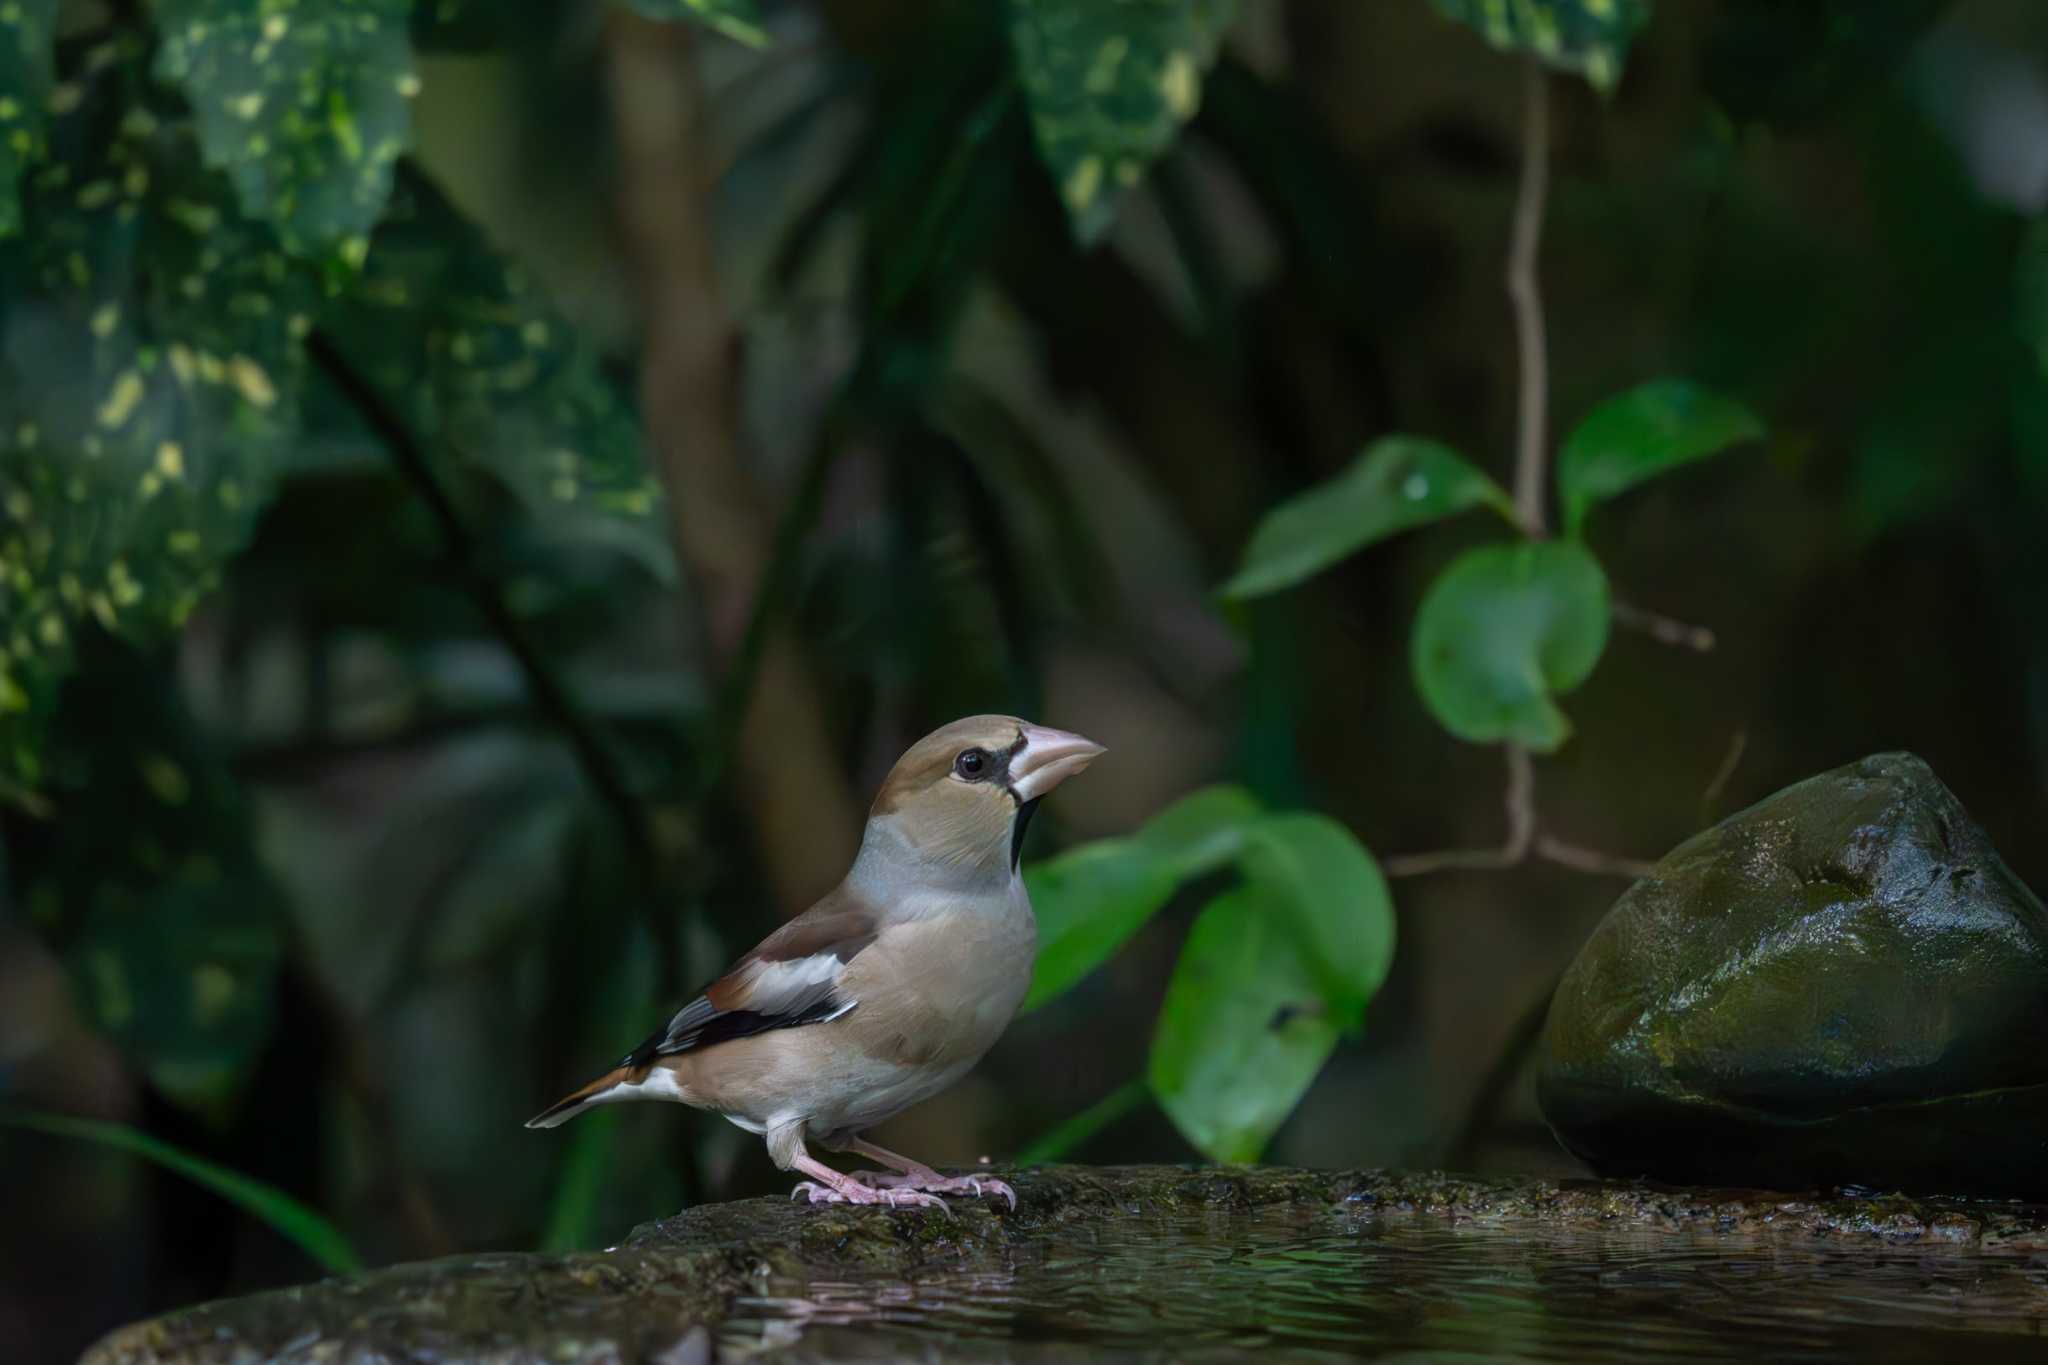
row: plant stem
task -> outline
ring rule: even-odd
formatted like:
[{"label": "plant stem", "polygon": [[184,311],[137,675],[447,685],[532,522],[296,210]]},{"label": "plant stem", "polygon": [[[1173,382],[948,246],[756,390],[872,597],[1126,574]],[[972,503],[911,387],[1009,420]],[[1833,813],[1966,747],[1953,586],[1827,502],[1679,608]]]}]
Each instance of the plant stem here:
[{"label": "plant stem", "polygon": [[364,418],[428,508],[438,528],[454,572],[484,620],[516,662],[536,706],[564,736],[593,791],[616,818],[650,893],[640,898],[659,954],[664,998],[673,993],[680,956],[679,932],[672,916],[662,913],[653,889],[654,843],[646,815],[609,747],[535,645],[482,564],[472,536],[409,426],[324,334],[316,331],[307,339],[307,352]]},{"label": "plant stem", "polygon": [[1532,58],[1526,61],[1522,166],[1505,281],[1514,313],[1519,355],[1518,414],[1514,487],[1517,514],[1527,535],[1538,539],[1547,534],[1544,485],[1548,443],[1548,374],[1546,330],[1538,274],[1541,240],[1549,186],[1550,116],[1548,79],[1540,63]]},{"label": "plant stem", "polygon": [[1015,1164],[1021,1167],[1048,1164],[1071,1152],[1148,1102],[1151,1096],[1149,1082],[1142,1077],[1129,1082],[1083,1111],[1063,1121],[1031,1143],[1017,1156]]},{"label": "plant stem", "polygon": [[1611,605],[1611,616],[1616,625],[1646,634],[1659,643],[1700,653],[1712,652],[1718,643],[1715,634],[1710,628],[1689,624],[1661,614],[1617,600]]}]

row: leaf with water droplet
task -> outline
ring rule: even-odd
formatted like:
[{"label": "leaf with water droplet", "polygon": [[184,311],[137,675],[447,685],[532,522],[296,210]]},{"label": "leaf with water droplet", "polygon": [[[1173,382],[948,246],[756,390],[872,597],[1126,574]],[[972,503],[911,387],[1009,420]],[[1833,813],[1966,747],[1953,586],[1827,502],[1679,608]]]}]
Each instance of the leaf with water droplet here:
[{"label": "leaf with water droplet", "polygon": [[1342,559],[1399,532],[1449,517],[1475,506],[1488,506],[1512,522],[1513,502],[1501,488],[1450,447],[1419,437],[1393,436],[1374,442],[1343,472],[1280,505],[1262,519],[1246,549],[1240,570],[1221,590],[1227,598],[1253,598],[1294,586]]},{"label": "leaf with water droplet", "polygon": [[1112,223],[1119,200],[1170,145],[1199,108],[1202,79],[1214,62],[1225,31],[1235,16],[1235,0],[1134,0],[1110,5],[1095,0],[1010,0],[1010,33],[1017,69],[1030,103],[1040,154],[1056,181],[1077,239],[1085,244],[1099,239]]}]

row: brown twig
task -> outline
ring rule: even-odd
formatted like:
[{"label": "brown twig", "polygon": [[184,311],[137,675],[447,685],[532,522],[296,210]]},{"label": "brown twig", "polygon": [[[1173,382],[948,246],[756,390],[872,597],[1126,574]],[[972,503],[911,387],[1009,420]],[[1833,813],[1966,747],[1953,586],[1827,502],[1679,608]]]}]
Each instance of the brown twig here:
[{"label": "brown twig", "polygon": [[1648,635],[1657,643],[1707,654],[1716,648],[1717,638],[1712,629],[1683,622],[1656,612],[1617,600],[1612,604],[1611,613],[1616,625]]},{"label": "brown twig", "polygon": [[1505,281],[1514,313],[1518,344],[1519,368],[1515,495],[1517,513],[1526,533],[1534,539],[1546,533],[1544,480],[1548,450],[1548,371],[1546,334],[1538,269],[1549,182],[1550,136],[1549,85],[1544,67],[1533,58],[1526,61],[1522,166]]},{"label": "brown twig", "polygon": [[324,333],[314,331],[306,341],[307,352],[378,437],[435,520],[452,569],[480,615],[516,663],[536,707],[567,740],[586,781],[617,822],[631,854],[650,887],[641,903],[660,958],[659,973],[666,982],[680,967],[680,935],[674,916],[665,912],[651,885],[655,854],[649,816],[604,738],[538,649],[483,564],[470,531],[409,425]]},{"label": "brown twig", "polygon": [[1700,813],[1702,825],[1710,822],[1712,810],[1719,802],[1745,754],[1748,741],[1747,728],[1743,727],[1735,730],[1725,757],[1700,797]]},{"label": "brown twig", "polygon": [[766,874],[785,913],[794,913],[830,885],[850,860],[862,815],[845,780],[832,764],[790,762],[790,754],[829,754],[835,751],[820,689],[787,629],[752,625],[775,566],[775,534],[744,459],[738,407],[739,359],[736,335],[721,298],[713,254],[710,204],[716,170],[691,24],[648,21],[619,5],[606,18],[606,61],[618,162],[617,216],[642,309],[641,399],[657,469],[667,492],[673,544],[692,581],[709,655],[726,674],[752,677],[751,693],[736,718],[735,775],[763,853]]},{"label": "brown twig", "polygon": [[[1522,164],[1505,279],[1514,315],[1519,355],[1518,417],[1514,482],[1517,517],[1527,535],[1539,539],[1547,534],[1545,490],[1548,461],[1548,368],[1546,330],[1538,270],[1549,186],[1551,127],[1548,78],[1541,63],[1531,58],[1525,70]],[[1650,864],[1576,847],[1541,833],[1535,804],[1533,761],[1525,745],[1505,745],[1508,770],[1504,801],[1508,835],[1500,848],[1455,850],[1391,857],[1382,864],[1388,877],[1403,878],[1449,871],[1497,871],[1521,866],[1533,856],[1589,874],[1640,877]]]}]

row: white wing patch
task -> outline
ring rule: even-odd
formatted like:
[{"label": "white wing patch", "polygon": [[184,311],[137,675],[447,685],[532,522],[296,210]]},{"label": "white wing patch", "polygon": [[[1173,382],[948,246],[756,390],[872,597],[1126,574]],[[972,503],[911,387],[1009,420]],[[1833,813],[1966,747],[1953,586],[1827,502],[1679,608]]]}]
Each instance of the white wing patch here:
[{"label": "white wing patch", "polygon": [[[808,957],[781,961],[758,960],[748,966],[745,987],[748,1011],[771,1014],[789,1011],[808,999],[815,999],[827,992],[837,980],[844,966],[835,954],[827,952]],[[851,1007],[851,1001],[837,1012]]]}]

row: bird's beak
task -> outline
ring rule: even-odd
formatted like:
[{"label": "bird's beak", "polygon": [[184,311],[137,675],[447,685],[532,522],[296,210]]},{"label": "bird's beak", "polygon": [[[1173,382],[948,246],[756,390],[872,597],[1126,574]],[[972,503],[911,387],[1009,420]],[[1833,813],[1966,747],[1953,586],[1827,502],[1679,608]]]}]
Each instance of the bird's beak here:
[{"label": "bird's beak", "polygon": [[1076,734],[1037,726],[1024,726],[1024,747],[1011,758],[1009,769],[1010,788],[1020,805],[1042,797],[1068,778],[1080,772],[1105,751],[1103,746]]}]

